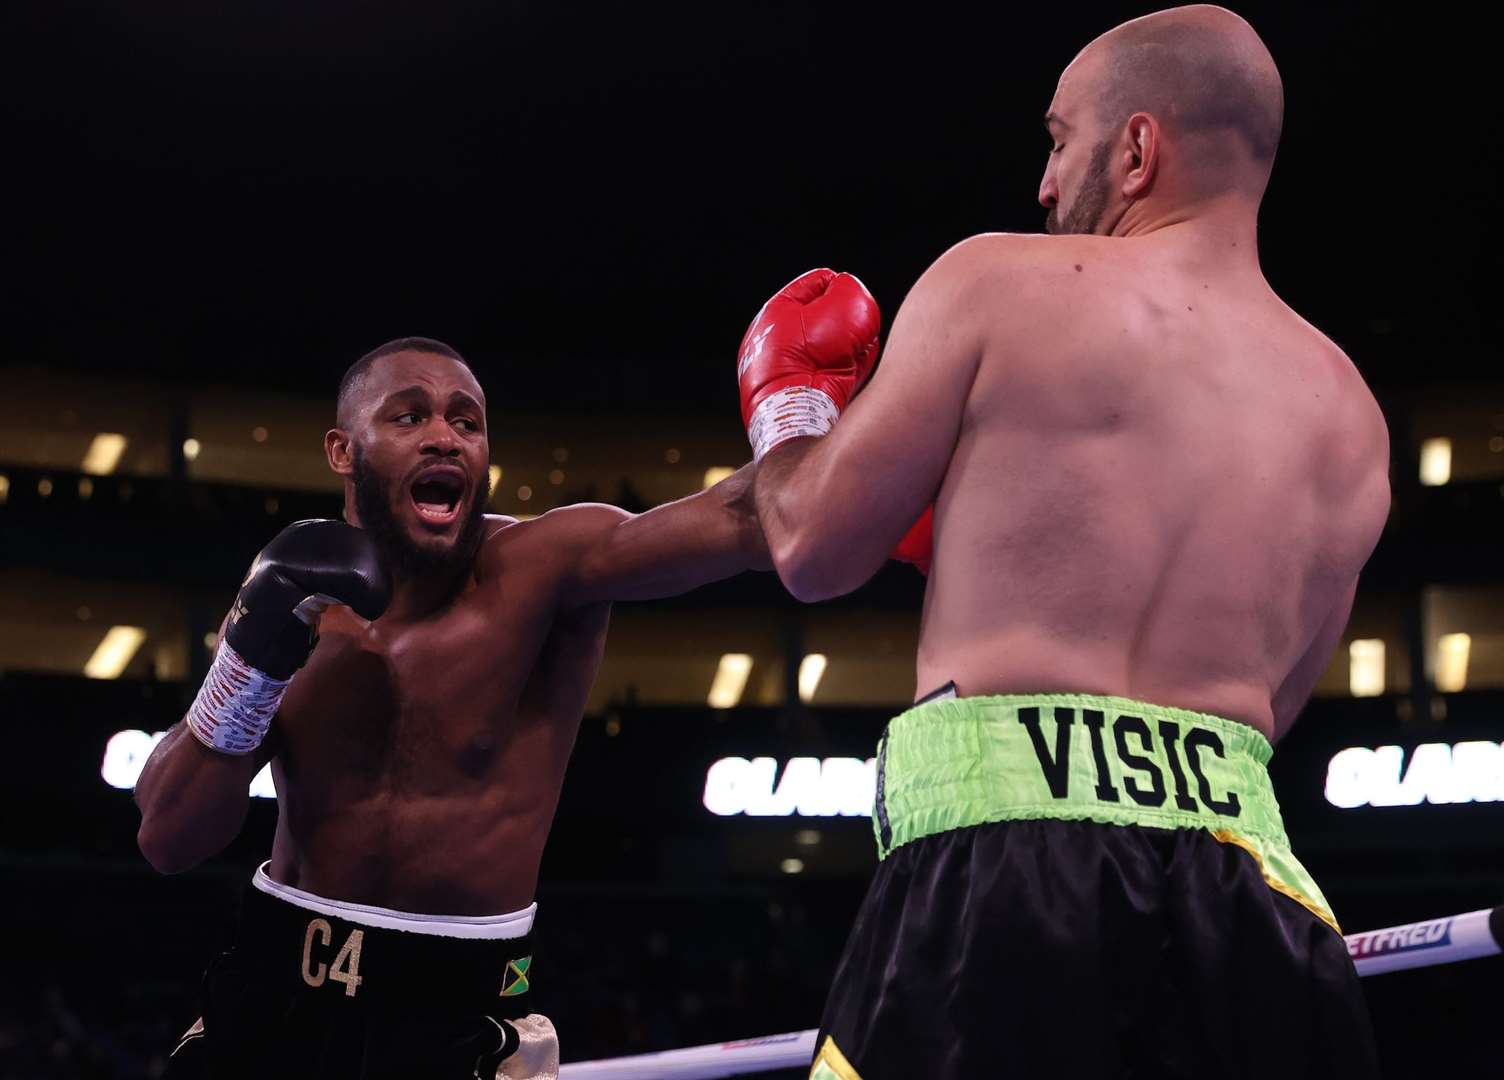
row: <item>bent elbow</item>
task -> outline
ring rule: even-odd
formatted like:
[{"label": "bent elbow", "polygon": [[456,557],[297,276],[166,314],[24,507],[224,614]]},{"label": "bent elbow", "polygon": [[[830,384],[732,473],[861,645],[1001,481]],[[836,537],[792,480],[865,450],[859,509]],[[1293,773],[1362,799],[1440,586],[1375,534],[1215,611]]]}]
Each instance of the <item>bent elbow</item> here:
[{"label": "bent elbow", "polygon": [[144,818],[137,834],[138,848],[149,864],[158,872],[165,875],[178,874],[196,866],[202,859],[185,850],[181,844]]},{"label": "bent elbow", "polygon": [[849,583],[843,580],[844,570],[839,560],[830,559],[805,537],[794,536],[771,548],[774,564],[779,576],[787,591],[802,603],[816,603],[842,595],[858,586],[860,581]]},{"label": "bent elbow", "polygon": [[780,577],[787,591],[799,601],[808,604],[817,603],[842,594],[827,587],[821,581],[802,576],[786,574],[780,570]]}]

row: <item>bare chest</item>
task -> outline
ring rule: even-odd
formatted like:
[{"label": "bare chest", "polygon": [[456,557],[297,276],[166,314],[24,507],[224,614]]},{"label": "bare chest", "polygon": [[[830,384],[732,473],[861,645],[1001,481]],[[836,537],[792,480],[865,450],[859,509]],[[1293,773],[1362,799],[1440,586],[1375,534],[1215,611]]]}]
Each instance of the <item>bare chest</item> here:
[{"label": "bare chest", "polygon": [[340,786],[340,780],[388,791],[453,790],[454,785],[490,777],[508,742],[517,736],[520,702],[548,633],[547,615],[521,598],[511,605],[491,605],[462,598],[440,616],[411,624],[365,624],[346,611],[330,612],[311,660],[293,680],[278,716],[283,773],[295,782],[312,777],[322,786]]}]

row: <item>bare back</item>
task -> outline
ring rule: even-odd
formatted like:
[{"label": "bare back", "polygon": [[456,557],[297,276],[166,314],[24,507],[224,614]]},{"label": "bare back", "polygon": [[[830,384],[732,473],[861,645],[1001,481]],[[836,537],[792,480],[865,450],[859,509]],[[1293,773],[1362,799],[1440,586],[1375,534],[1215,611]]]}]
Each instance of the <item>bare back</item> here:
[{"label": "bare back", "polygon": [[1292,675],[1323,663],[1333,643],[1322,628],[1345,623],[1353,582],[1379,537],[1389,506],[1387,436],[1376,404],[1345,355],[1274,296],[1251,259],[1218,265],[1164,232],[1141,238],[1006,237],[1012,260],[1024,242],[1030,282],[1028,297],[1001,294],[976,305],[981,356],[937,506],[935,568],[925,606],[917,670],[920,693],[954,680],[963,694],[1069,691],[1119,695],[1239,719],[1276,738],[1293,719],[1276,703]]}]

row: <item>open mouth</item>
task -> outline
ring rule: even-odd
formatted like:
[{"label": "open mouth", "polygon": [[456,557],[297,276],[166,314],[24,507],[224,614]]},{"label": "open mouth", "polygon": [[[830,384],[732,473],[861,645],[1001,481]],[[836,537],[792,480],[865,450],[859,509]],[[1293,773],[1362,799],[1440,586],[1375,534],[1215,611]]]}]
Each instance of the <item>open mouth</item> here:
[{"label": "open mouth", "polygon": [[456,519],[465,487],[465,476],[460,470],[450,467],[425,469],[413,482],[410,489],[410,495],[417,513],[424,522],[443,526],[451,523]]}]

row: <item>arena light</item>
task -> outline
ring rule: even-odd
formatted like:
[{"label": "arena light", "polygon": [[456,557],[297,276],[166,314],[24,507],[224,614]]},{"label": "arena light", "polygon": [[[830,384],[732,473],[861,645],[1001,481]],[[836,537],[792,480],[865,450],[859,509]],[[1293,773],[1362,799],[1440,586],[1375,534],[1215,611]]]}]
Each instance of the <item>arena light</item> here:
[{"label": "arena light", "polygon": [[731,476],[737,471],[735,467],[725,466],[713,466],[705,470],[703,481],[703,487],[708,488],[723,481]]},{"label": "arena light", "polygon": [[1385,645],[1382,639],[1356,639],[1349,644],[1349,682],[1350,692],[1353,697],[1369,697],[1382,695],[1385,690]]},{"label": "arena light", "polygon": [[812,653],[805,655],[801,661],[798,673],[798,690],[800,701],[807,704],[812,701],[829,662],[824,654]]},{"label": "arena light", "polygon": [[99,775],[113,788],[128,790],[133,789],[146,762],[154,748],[165,737],[166,732],[151,734],[141,730],[132,729],[118,732],[107,741]]},{"label": "arena light", "polygon": [[753,663],[753,658],[749,654],[729,653],[721,655],[707,698],[708,706],[719,709],[734,708],[739,702],[745,688]]},{"label": "arena light", "polygon": [[795,816],[809,817],[870,816],[874,799],[876,780],[875,759],[794,757],[780,767],[777,759],[770,757],[726,757],[713,762],[708,769],[701,803],[712,813],[724,817],[743,815],[758,817]]},{"label": "arena light", "polygon": [[191,437],[184,440],[182,447],[183,458],[190,462],[196,460],[200,453],[202,448],[200,441]]},{"label": "arena light", "polygon": [[1328,803],[1339,808],[1416,806],[1423,802],[1433,804],[1483,803],[1504,801],[1504,743],[1485,741],[1465,741],[1454,744],[1428,743],[1417,745],[1407,756],[1402,746],[1351,747],[1340,750],[1330,758],[1324,793]]},{"label": "arena light", "polygon": [[491,465],[488,470],[489,480],[488,494],[495,492],[503,477],[503,468],[498,465]]},{"label": "arena light", "polygon": [[109,475],[115,470],[128,444],[127,437],[117,433],[99,433],[94,436],[82,462],[81,468],[84,473],[98,476]]},{"label": "arena light", "polygon": [[1449,483],[1451,471],[1452,444],[1449,438],[1432,438],[1422,441],[1420,457],[1420,483],[1426,486],[1441,486]]},{"label": "arena light", "polygon": [[1471,639],[1467,633],[1449,633],[1439,638],[1435,677],[1436,690],[1443,692],[1459,692],[1465,689],[1470,652]]},{"label": "arena light", "polygon": [[136,653],[147,636],[143,628],[131,626],[117,625],[108,630],[84,667],[85,676],[95,679],[114,679],[119,677]]},{"label": "arena light", "polygon": [[[167,733],[163,731],[151,733],[135,729],[116,732],[107,742],[100,770],[101,777],[110,787],[129,791],[134,788],[148,758]],[[249,785],[249,795],[260,798],[275,798],[275,789],[269,763],[258,772]]]},{"label": "arena light", "polygon": [[796,857],[784,858],[779,866],[783,874],[794,875],[801,873],[805,867],[803,860]]},{"label": "arena light", "polygon": [[8,500],[8,496],[10,488],[10,481],[8,476],[4,474],[0,474],[0,505],[5,504]]}]

